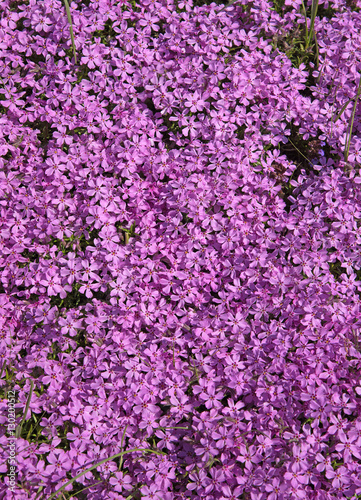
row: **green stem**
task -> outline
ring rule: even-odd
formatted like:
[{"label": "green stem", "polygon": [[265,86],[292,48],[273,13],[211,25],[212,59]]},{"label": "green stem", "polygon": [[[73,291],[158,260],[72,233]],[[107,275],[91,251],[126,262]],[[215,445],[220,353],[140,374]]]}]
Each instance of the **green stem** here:
[{"label": "green stem", "polygon": [[312,0],[311,17],[311,21],[310,28],[309,37],[306,43],[306,47],[307,49],[312,40],[314,32],[314,28],[315,18],[317,13],[318,7],[318,0]]},{"label": "green stem", "polygon": [[292,139],[288,138],[289,141],[293,146],[303,157],[304,158],[313,166],[312,162],[303,154],[291,140]]},{"label": "green stem", "polygon": [[314,37],[316,46],[316,68],[318,71],[319,67],[319,49],[316,33],[314,33]]},{"label": "green stem", "polygon": [[354,102],[355,97],[354,97],[350,99],[344,104],[344,105],[341,109],[341,110],[335,119],[331,121],[334,123],[339,119],[345,110],[349,103],[350,104],[353,100]]},{"label": "green stem", "polygon": [[347,143],[347,147],[345,148],[344,157],[344,161],[347,162],[348,158],[351,141],[353,127],[355,115],[356,113],[357,104],[359,97],[361,93],[361,74],[360,76],[359,83],[356,95],[352,113],[350,126],[349,135]]},{"label": "green stem", "polygon": [[238,1],[240,0],[233,0],[231,1],[221,9],[218,13],[222,12],[223,11]]},{"label": "green stem", "polygon": [[307,19],[307,14],[305,6],[303,0],[302,1],[302,3],[301,3],[304,14],[305,20],[305,29],[306,35],[305,34],[306,41],[306,45],[308,41],[308,30],[307,21],[308,17]]},{"label": "green stem", "polygon": [[175,352],[174,339],[173,342],[173,365],[175,368]]},{"label": "green stem", "polygon": [[26,405],[23,417],[21,423],[17,426],[15,435],[17,439],[18,438],[21,436],[22,427],[26,419],[27,412],[28,412],[32,395],[34,388],[34,384],[32,380],[30,379],[29,378],[30,386],[31,386],[30,389],[26,404]]},{"label": "green stem", "polygon": [[[334,115],[334,108],[337,96],[337,92],[340,87],[339,85],[336,89],[334,98],[332,106],[332,110],[331,125],[330,137],[332,140],[333,130],[333,123],[334,123],[333,119]],[[337,121],[336,119],[335,121]]]},{"label": "green stem", "polygon": [[5,366],[6,368],[6,361],[4,361],[2,365],[2,367],[0,373],[0,377],[1,379]]},{"label": "green stem", "polygon": [[320,72],[319,70],[319,73],[316,81],[317,85],[319,83],[325,67],[325,61],[322,67]]},{"label": "green stem", "polygon": [[75,45],[75,41],[74,37],[72,20],[68,0],[64,0],[67,16],[69,24],[70,34],[72,43],[73,53],[74,54],[75,64],[77,64],[76,49]]},{"label": "green stem", "polygon": [[98,482],[87,486],[84,488],[76,492],[76,496],[77,495],[82,492],[90,488],[100,484],[105,482],[103,481],[105,480],[102,480]]},{"label": "green stem", "polygon": [[[128,425],[126,425],[124,430],[123,433],[121,441],[121,449],[123,452],[123,447],[124,443],[125,435]],[[121,456],[118,470],[120,471],[123,463],[123,456]]]},{"label": "green stem", "polygon": [[52,500],[52,499],[57,497],[66,487],[70,485],[74,482],[79,478],[103,464],[107,462],[123,456],[123,455],[135,452],[143,451],[144,452],[150,452],[159,455],[167,455],[163,452],[154,450],[146,449],[141,449],[135,448],[127,451],[123,451],[110,457],[104,459],[80,473],[66,483],[49,497],[48,496],[48,500]]}]

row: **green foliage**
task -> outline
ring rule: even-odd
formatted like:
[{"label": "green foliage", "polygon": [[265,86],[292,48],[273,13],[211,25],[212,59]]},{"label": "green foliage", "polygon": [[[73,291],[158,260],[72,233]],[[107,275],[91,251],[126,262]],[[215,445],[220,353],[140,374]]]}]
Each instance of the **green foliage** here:
[{"label": "green foliage", "polygon": [[274,0],[273,3],[274,10],[279,14],[282,15],[287,7],[285,9],[285,0]]},{"label": "green foliage", "polygon": [[135,223],[132,223],[130,228],[126,228],[121,225],[121,222],[118,221],[115,225],[117,228],[125,245],[128,244],[131,237],[139,237],[140,235],[141,234],[135,232],[136,227]]},{"label": "green foliage", "polygon": [[102,30],[96,30],[92,35],[92,42],[93,40],[94,42],[95,38],[100,38],[101,41],[104,45],[109,46],[110,41],[116,36],[116,32],[113,29],[113,22],[110,18],[105,22],[104,29]]},{"label": "green foliage", "polygon": [[50,241],[51,246],[55,246],[65,255],[74,250],[74,246],[79,240],[80,239],[73,235],[70,237],[65,237],[61,240],[57,238],[51,237],[51,243]]},{"label": "green foliage", "polygon": [[329,263],[329,268],[331,273],[335,278],[337,281],[340,277],[344,272],[343,268],[341,268],[341,262],[337,260],[335,262]]},{"label": "green foliage", "polygon": [[[318,8],[318,0],[312,0],[311,12],[310,25],[310,30],[308,33],[308,29],[307,24],[308,20],[306,8],[303,1],[302,2],[302,8],[304,13],[305,19],[305,46],[307,50],[308,48],[316,35],[315,36],[314,27],[315,19],[317,14]],[[317,44],[316,37],[315,39],[315,40]]]},{"label": "green foliage", "polygon": [[9,390],[11,390],[14,384],[15,369],[14,368],[10,366],[8,362],[3,361],[3,364],[1,370],[1,376],[2,378],[4,372],[5,374],[5,384],[0,387],[0,399],[2,400],[6,398],[7,398],[7,394]]},{"label": "green foliage", "polygon": [[81,250],[84,251],[88,245],[94,246],[94,241],[99,235],[99,230],[97,229],[93,229],[93,230],[89,232],[89,237],[90,238],[86,239],[84,234],[82,234],[79,238],[79,245]]},{"label": "green foliage", "polygon": [[51,307],[56,306],[59,308],[63,308],[66,310],[68,310],[82,306],[92,302],[95,298],[103,301],[107,301],[107,292],[93,291],[93,297],[89,298],[78,290],[83,286],[79,283],[74,282],[72,286],[72,291],[67,294],[65,298],[62,299],[59,294],[51,297],[50,302]]},{"label": "green foliage", "polygon": [[79,307],[79,306],[84,305],[88,302],[88,300],[85,295],[80,293],[79,290],[81,286],[79,283],[74,282],[72,286],[72,291],[68,293],[66,297],[63,299],[60,298],[61,295],[53,296],[50,301],[51,307],[56,306],[60,308],[62,307],[67,310]]},{"label": "green foliage", "polygon": [[48,443],[48,437],[43,435],[43,428],[40,424],[42,418],[47,416],[49,417],[52,415],[49,413],[43,412],[40,416],[32,413],[29,419],[25,421],[21,429],[18,437],[20,437],[30,443],[35,443],[39,445],[43,443]]},{"label": "green foliage", "polygon": [[285,154],[289,160],[298,166],[296,171],[292,176],[296,178],[303,168],[307,173],[313,170],[312,160],[318,157],[321,146],[320,140],[314,138],[304,139],[299,131],[299,127],[291,123],[290,128],[291,133],[288,137],[288,142],[284,144],[282,142],[279,147],[281,154]]},{"label": "green foliage", "polygon": [[[318,54],[318,46],[316,34],[314,31],[314,24],[316,16],[318,12],[318,0],[313,0],[310,12],[309,13],[302,2],[302,9],[305,19],[304,28],[299,24],[295,25],[294,29],[289,31],[284,31],[279,35],[273,37],[272,44],[275,50],[278,50],[286,55],[290,60],[295,68],[299,68],[302,63],[310,70],[310,63],[315,63],[317,69],[319,65]],[[289,9],[284,7],[284,0],[274,2],[275,10],[281,15]],[[309,14],[311,19],[310,31],[308,31],[307,23]],[[312,86],[313,81],[307,83]],[[310,75],[313,73],[310,71]]]},{"label": "green foliage", "polygon": [[293,66],[297,68],[303,63],[308,67],[310,62],[315,62],[314,49],[314,45],[306,46],[304,34],[301,25],[297,25],[293,30],[288,31],[284,31],[279,35],[273,37],[271,44],[275,50],[278,50],[286,55],[290,60]]},{"label": "green foliage", "polygon": [[72,133],[72,135],[86,135],[88,134],[87,129],[86,127],[77,127],[71,131]]},{"label": "green foliage", "polygon": [[333,460],[331,463],[331,467],[332,466],[334,470],[339,469],[337,468],[341,466],[345,464],[342,462],[338,462],[337,460]]},{"label": "green foliage", "polygon": [[81,65],[79,70],[76,74],[77,78],[77,84],[81,82],[83,79],[87,79],[87,77],[90,71],[89,67],[87,65],[83,64],[84,65]]}]

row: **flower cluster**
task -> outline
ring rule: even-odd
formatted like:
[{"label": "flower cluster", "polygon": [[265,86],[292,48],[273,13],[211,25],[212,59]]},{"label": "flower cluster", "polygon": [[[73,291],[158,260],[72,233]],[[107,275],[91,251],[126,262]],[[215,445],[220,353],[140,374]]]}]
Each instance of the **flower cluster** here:
[{"label": "flower cluster", "polygon": [[[319,1],[321,11],[315,22],[319,61],[295,64],[283,49],[289,32],[299,33],[305,22],[300,2],[240,1],[225,9],[223,5],[194,5],[192,0],[91,0],[71,2],[70,8],[78,62],[73,56],[68,18],[62,0],[0,1],[0,312],[1,410],[6,408],[6,392],[10,385],[18,391],[17,421],[23,421],[17,443],[17,485],[11,493],[5,470],[0,488],[2,498],[22,500],[49,496],[61,487],[67,499],[81,491],[88,500],[133,498],[170,500],[191,499],[219,500],[354,499],[361,495],[361,178],[360,174],[361,110],[357,106],[348,164],[342,161],[361,71],[361,1]],[[5,462],[8,438],[5,427],[0,433],[0,455]],[[123,457],[105,460],[124,451]]]}]

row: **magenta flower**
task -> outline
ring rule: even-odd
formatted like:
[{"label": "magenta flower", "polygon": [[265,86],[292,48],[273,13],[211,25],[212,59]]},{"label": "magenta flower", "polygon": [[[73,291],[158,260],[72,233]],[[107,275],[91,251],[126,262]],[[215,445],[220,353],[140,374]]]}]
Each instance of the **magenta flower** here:
[{"label": "magenta flower", "polygon": [[89,282],[82,284],[79,289],[79,292],[86,295],[87,298],[92,298],[93,296],[93,292],[95,292],[99,290],[100,286],[99,282]]},{"label": "magenta flower", "polygon": [[99,47],[94,46],[96,47],[83,48],[82,51],[83,57],[81,58],[81,62],[82,64],[86,64],[90,69],[94,69],[96,66],[100,66],[102,62],[102,57],[100,53],[99,48]]},{"label": "magenta flower", "polygon": [[239,311],[234,314],[230,312],[227,313],[222,316],[227,319],[226,323],[232,327],[232,331],[233,333],[237,333],[241,331],[248,330],[249,326],[247,322],[245,321],[243,313]]},{"label": "magenta flower", "polygon": [[[1,415],[10,414],[14,399],[16,421],[21,420],[28,402],[28,414],[16,443],[15,498],[35,498],[40,488],[49,497],[72,477],[125,449],[124,461],[107,461],[66,487],[67,496],[83,488],[83,498],[116,500],[132,494],[155,500],[236,499],[264,500],[352,498],[360,494],[360,383],[357,370],[360,362],[361,179],[360,175],[361,113],[357,102],[361,48],[359,0],[336,1],[326,20],[321,8],[314,20],[320,47],[316,58],[310,52],[307,64],[297,62],[284,36],[298,32],[301,2],[288,0],[276,12],[268,1],[248,9],[249,0],[228,7],[201,0],[119,2],[115,0],[70,3],[76,59],[64,4],[56,1],[1,1],[0,29],[0,383],[8,398],[0,401]],[[0,437],[0,458],[10,466],[12,416],[1,418],[7,427]],[[9,495],[10,475],[0,485],[0,498]],[[132,234],[124,238],[124,227]]]},{"label": "magenta flower", "polygon": [[283,483],[281,483],[281,479],[279,477],[275,477],[274,479],[273,477],[272,483],[269,483],[265,485],[265,490],[269,493],[268,498],[270,500],[279,500],[282,498],[283,494],[286,489],[286,485]]},{"label": "magenta flower", "polygon": [[52,452],[47,456],[47,460],[49,464],[46,468],[46,472],[54,474],[58,478],[59,478],[65,475],[67,470],[70,470],[71,466],[71,462],[68,457],[66,452],[62,450],[56,450],[59,452],[55,454]]},{"label": "magenta flower", "polygon": [[149,486],[146,485],[141,487],[140,490],[144,499],[145,500],[156,500],[158,499],[160,494],[161,494],[161,489],[160,491],[159,487],[154,484],[150,484]]},{"label": "magenta flower", "polygon": [[152,13],[145,12],[142,17],[142,18],[139,22],[140,25],[146,27],[146,31],[150,31],[151,30],[158,31],[160,27],[156,24],[159,20],[159,18],[151,14]]},{"label": "magenta flower", "polygon": [[72,136],[68,135],[66,129],[67,128],[63,126],[59,126],[57,130],[53,134],[53,135],[56,140],[58,145],[62,146],[64,143],[68,145],[72,144],[73,140]]},{"label": "magenta flower", "polygon": [[67,282],[71,285],[73,284],[76,279],[80,277],[80,273],[79,272],[82,267],[80,262],[77,262],[75,258],[75,254],[70,253],[69,256],[70,258],[66,260],[67,259],[62,259],[62,260],[66,265],[66,267],[61,268],[61,275],[67,278]]},{"label": "magenta flower", "polygon": [[155,435],[161,440],[157,443],[157,447],[161,449],[166,448],[171,451],[176,449],[175,443],[177,440],[177,438],[169,432],[164,432],[160,430],[156,430]]},{"label": "magenta flower", "polygon": [[192,406],[189,402],[189,398],[185,395],[184,395],[179,398],[172,396],[170,398],[170,402],[172,406],[170,410],[172,414],[173,413],[176,414],[181,418],[181,417],[186,415],[187,414],[192,410]]},{"label": "magenta flower", "polygon": [[247,450],[247,447],[243,444],[239,446],[239,448],[240,454],[238,455],[237,460],[245,464],[245,467],[251,469],[253,465],[258,463],[261,462],[262,458],[260,454],[258,453],[257,448],[253,445],[249,446]]},{"label": "magenta flower", "polygon": [[221,402],[219,401],[223,399],[224,395],[225,394],[221,391],[217,391],[216,393],[216,385],[211,383],[207,386],[206,391],[202,392],[199,396],[205,403],[204,403],[207,409],[214,408],[221,408],[222,406]]},{"label": "magenta flower", "polygon": [[201,94],[197,91],[192,95],[188,95],[188,101],[186,98],[185,102],[185,106],[189,108],[192,113],[196,113],[198,111],[202,111],[205,105],[205,101],[202,99]]},{"label": "magenta flower", "polygon": [[65,290],[69,289],[64,287],[61,284],[59,277],[54,275],[47,275],[44,279],[40,280],[40,284],[45,286],[47,290],[47,292],[49,296],[53,296],[59,294],[61,298],[65,298],[66,294]]},{"label": "magenta flower", "polygon": [[150,410],[150,411],[147,409],[142,412],[142,419],[140,423],[139,424],[139,428],[144,429],[146,429],[147,435],[149,437],[150,437],[154,434],[154,430],[158,427],[158,425],[155,419],[156,414]]},{"label": "magenta flower", "polygon": [[120,492],[124,490],[128,491],[132,489],[132,485],[131,484],[132,480],[131,476],[127,475],[124,475],[122,472],[118,471],[120,472],[115,472],[114,476],[116,476],[109,479],[109,483],[111,484],[115,491]]},{"label": "magenta flower", "polygon": [[349,463],[352,459],[352,455],[356,457],[357,459],[361,460],[361,451],[359,446],[355,443],[356,439],[356,435],[349,436],[343,435],[339,437],[341,442],[335,446],[336,451],[343,452],[343,457],[344,463]]},{"label": "magenta flower", "polygon": [[220,470],[215,469],[217,468],[212,468],[210,472],[211,478],[207,478],[204,482],[204,486],[205,486],[204,492],[207,494],[213,491],[221,491],[222,486],[222,482],[223,484],[225,479],[223,472]]},{"label": "magenta flower", "polygon": [[326,472],[326,476],[328,479],[332,479],[332,487],[337,488],[341,487],[350,483],[351,481],[350,477],[349,476],[349,472],[346,467],[342,466],[334,470],[329,470]]}]

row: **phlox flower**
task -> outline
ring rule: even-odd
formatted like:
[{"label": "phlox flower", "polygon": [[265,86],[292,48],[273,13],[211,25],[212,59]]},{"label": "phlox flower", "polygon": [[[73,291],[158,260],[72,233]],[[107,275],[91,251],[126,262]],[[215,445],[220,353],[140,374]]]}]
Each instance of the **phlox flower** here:
[{"label": "phlox flower", "polygon": [[120,492],[124,490],[129,491],[132,489],[132,479],[130,475],[126,474],[124,476],[123,472],[119,471],[114,473],[114,477],[109,478],[109,483],[111,484],[115,491]]}]

